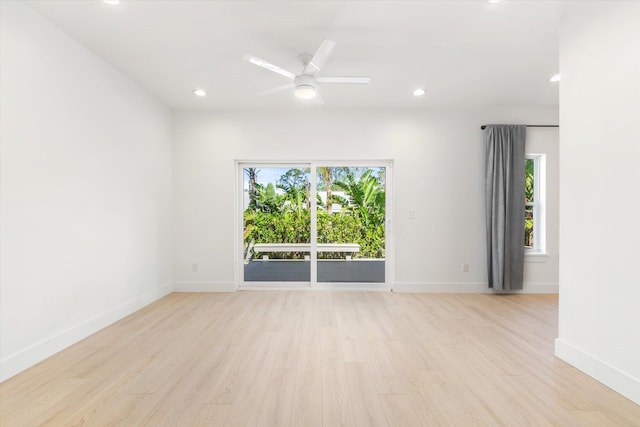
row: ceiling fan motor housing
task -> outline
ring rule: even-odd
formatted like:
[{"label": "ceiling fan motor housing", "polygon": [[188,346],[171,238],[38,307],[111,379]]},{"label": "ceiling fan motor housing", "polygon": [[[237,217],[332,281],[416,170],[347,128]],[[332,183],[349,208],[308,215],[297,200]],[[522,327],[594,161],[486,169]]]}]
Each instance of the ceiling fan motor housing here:
[{"label": "ceiling fan motor housing", "polygon": [[297,88],[301,86],[309,86],[313,88],[315,88],[316,84],[316,78],[310,75],[306,75],[302,75],[296,76],[294,80],[295,87]]}]

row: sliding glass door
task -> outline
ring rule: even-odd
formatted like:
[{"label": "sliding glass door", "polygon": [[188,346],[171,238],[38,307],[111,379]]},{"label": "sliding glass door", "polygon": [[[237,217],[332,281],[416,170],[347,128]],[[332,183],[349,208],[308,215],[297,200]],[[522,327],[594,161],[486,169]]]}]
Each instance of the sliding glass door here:
[{"label": "sliding glass door", "polygon": [[328,282],[385,283],[385,220],[386,196],[385,185],[386,167],[327,166],[317,166],[317,212],[316,216],[317,232],[317,282]]},{"label": "sliding glass door", "polygon": [[249,167],[243,167],[243,236],[244,282],[310,282],[310,237],[311,233],[310,220],[310,167]]},{"label": "sliding glass door", "polygon": [[360,284],[376,284],[378,288],[387,282],[388,227],[390,223],[387,213],[390,197],[387,190],[391,163],[386,161],[373,164],[347,162],[314,162],[291,164],[266,164],[238,162],[238,168],[242,190],[241,217],[242,266],[239,272],[241,286],[286,287],[308,286],[337,288]]}]

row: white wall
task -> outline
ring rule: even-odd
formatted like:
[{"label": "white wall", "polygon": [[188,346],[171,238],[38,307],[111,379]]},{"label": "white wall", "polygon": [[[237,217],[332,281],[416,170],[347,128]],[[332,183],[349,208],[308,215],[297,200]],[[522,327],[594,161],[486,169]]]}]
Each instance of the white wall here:
[{"label": "white wall", "polygon": [[[316,106],[296,112],[244,112],[175,113],[174,118],[174,200],[175,232],[174,277],[176,290],[217,290],[234,288],[234,224],[235,160],[296,160],[393,159],[395,258],[394,289],[408,291],[485,291],[486,285],[483,183],[483,140],[480,125],[487,123],[522,123],[557,124],[558,110],[554,107],[524,108],[503,108],[451,111],[378,111],[370,112],[336,111]],[[528,152],[548,153],[549,193],[549,257],[526,264],[526,291],[557,291],[558,248],[557,243],[557,129],[528,129]],[[462,273],[462,263],[471,265],[468,273]],[[200,265],[197,273],[190,270],[193,263]],[[415,212],[415,220],[407,219],[410,210]]]},{"label": "white wall", "polygon": [[640,2],[577,2],[568,8],[561,27],[560,60],[562,79],[560,90],[561,183],[560,238],[562,253],[560,268],[560,304],[559,337],[556,343],[556,354],[617,391],[640,404],[640,179],[638,164],[640,154]]},{"label": "white wall", "polygon": [[171,290],[171,112],[151,98],[128,79],[42,18],[22,2],[2,1],[0,33],[1,209],[1,307],[0,376],[4,379],[31,365],[167,293]]}]

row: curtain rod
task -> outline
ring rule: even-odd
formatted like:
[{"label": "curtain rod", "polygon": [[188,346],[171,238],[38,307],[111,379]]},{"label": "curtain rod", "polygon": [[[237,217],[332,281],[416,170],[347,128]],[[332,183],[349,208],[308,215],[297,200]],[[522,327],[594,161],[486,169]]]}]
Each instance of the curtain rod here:
[{"label": "curtain rod", "polygon": [[[527,127],[536,127],[534,128],[543,127],[557,128],[560,126],[558,125],[524,125]],[[481,128],[483,130],[488,126],[486,125],[482,125]]]}]

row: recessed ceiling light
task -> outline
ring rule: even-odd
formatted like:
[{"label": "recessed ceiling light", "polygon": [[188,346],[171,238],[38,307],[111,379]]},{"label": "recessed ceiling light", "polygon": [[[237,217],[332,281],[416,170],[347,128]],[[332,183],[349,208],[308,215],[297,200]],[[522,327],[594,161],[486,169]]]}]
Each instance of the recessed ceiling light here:
[{"label": "recessed ceiling light", "polygon": [[120,0],[103,0],[104,3],[111,5],[118,5],[120,2]]},{"label": "recessed ceiling light", "polygon": [[417,96],[416,97],[424,95],[426,93],[425,89],[421,88],[417,88],[419,89],[416,89],[412,92],[413,96]]},{"label": "recessed ceiling light", "polygon": [[551,82],[559,82],[561,79],[561,75],[559,74],[555,74],[548,80]]},{"label": "recessed ceiling light", "polygon": [[207,95],[207,92],[203,89],[195,89],[193,92],[196,96],[203,97]]}]

